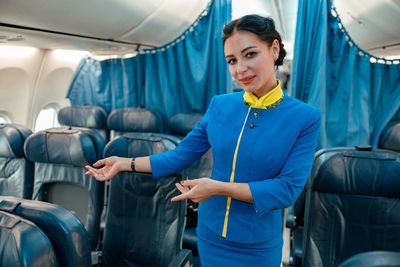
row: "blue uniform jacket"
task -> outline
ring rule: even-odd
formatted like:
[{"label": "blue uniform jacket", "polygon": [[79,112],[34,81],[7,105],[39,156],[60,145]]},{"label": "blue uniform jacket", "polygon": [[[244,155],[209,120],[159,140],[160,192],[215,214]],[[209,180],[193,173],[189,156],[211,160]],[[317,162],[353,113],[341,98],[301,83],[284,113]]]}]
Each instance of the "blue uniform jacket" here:
[{"label": "blue uniform jacket", "polygon": [[[181,142],[175,150],[150,156],[150,162],[154,178],[167,175],[183,169],[199,158],[211,147],[213,154],[214,163],[211,178],[220,181],[229,182],[232,170],[233,157],[236,146],[239,142],[236,164],[234,182],[249,183],[254,203],[252,204],[233,199],[230,205],[225,238],[231,241],[246,243],[253,243],[264,242],[272,246],[282,242],[282,209],[293,204],[303,188],[310,173],[320,124],[321,116],[319,110],[289,96],[284,96],[280,104],[274,108],[268,109],[249,108],[243,101],[243,92],[214,96],[206,113],[202,119],[188,135]],[[210,232],[222,235],[227,206],[227,196],[213,196],[199,205],[198,234]],[[242,136],[238,142],[243,125],[244,125]]]}]

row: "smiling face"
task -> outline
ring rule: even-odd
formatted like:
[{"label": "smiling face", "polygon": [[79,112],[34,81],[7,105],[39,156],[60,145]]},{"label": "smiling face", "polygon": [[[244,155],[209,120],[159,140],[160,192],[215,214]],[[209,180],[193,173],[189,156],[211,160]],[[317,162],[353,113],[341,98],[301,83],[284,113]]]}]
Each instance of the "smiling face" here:
[{"label": "smiling face", "polygon": [[275,72],[275,61],[279,55],[279,44],[277,40],[274,40],[271,45],[261,39],[254,33],[246,31],[236,31],[224,42],[224,52],[229,68],[230,73],[234,80],[238,82],[242,86],[245,91],[251,92],[258,97],[261,97],[274,88],[277,84]]}]

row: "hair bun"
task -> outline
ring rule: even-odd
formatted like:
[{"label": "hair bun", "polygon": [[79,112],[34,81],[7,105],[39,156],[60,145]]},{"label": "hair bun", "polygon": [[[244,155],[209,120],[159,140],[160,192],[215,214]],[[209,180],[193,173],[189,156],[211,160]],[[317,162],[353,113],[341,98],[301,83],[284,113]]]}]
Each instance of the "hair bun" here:
[{"label": "hair bun", "polygon": [[265,17],[264,20],[265,24],[268,29],[275,30],[275,25],[274,21],[270,18],[269,17]]}]

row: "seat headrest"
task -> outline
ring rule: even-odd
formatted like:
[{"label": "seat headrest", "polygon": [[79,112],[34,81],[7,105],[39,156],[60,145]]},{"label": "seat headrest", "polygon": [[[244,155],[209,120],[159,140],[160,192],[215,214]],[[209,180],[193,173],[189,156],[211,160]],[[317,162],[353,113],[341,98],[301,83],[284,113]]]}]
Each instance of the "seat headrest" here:
[{"label": "seat headrest", "polygon": [[37,162],[63,164],[78,166],[83,166],[87,164],[92,164],[98,160],[102,155],[105,144],[104,138],[94,130],[63,127],[49,129],[32,134],[26,141],[24,148],[27,158],[32,161]]},{"label": "seat headrest", "polygon": [[396,120],[389,123],[383,130],[380,139],[379,143],[379,147],[384,149],[393,150],[399,152],[400,152],[400,121]]},{"label": "seat headrest", "polygon": [[400,173],[400,155],[395,152],[384,150],[363,151],[353,150],[344,151],[338,152],[333,151],[323,154],[320,158],[316,157],[312,174],[313,186],[312,190],[320,192],[340,194],[352,194],[374,196],[393,197],[397,197],[400,190],[400,179],[398,179],[398,173]]},{"label": "seat headrest", "polygon": [[162,132],[164,128],[164,121],[162,115],[158,111],[140,108],[125,108],[121,109],[117,109],[112,111],[108,117],[107,122],[109,129],[116,131],[125,132],[156,132],[154,133]]},{"label": "seat headrest", "polygon": [[23,126],[15,124],[8,124],[0,123],[0,157],[15,158],[20,158],[25,157],[23,147],[25,140],[32,132],[27,128]]},{"label": "seat headrest", "polygon": [[60,124],[68,126],[81,127],[97,129],[107,129],[107,114],[103,108],[96,106],[68,106],[70,107],[65,107],[60,110],[58,114],[58,120]]},{"label": "seat headrest", "polygon": [[204,114],[198,113],[189,113],[191,114],[183,113],[178,113],[171,117],[170,121],[169,122],[169,126],[170,130],[173,135],[184,136],[188,134],[201,119],[203,115]]},{"label": "seat headrest", "polygon": [[116,138],[109,142],[105,148],[105,153],[104,153],[106,157],[114,155],[118,156],[127,157],[131,155],[140,156],[146,156],[152,154],[158,153],[173,149],[177,146],[180,140],[174,136],[156,133],[128,133],[123,135]]}]

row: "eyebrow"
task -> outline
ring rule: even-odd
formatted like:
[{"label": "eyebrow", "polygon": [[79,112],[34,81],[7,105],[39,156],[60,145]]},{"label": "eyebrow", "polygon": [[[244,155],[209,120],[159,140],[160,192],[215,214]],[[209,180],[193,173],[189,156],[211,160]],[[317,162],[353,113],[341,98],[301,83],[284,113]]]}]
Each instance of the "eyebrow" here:
[{"label": "eyebrow", "polygon": [[[240,52],[243,53],[250,49],[255,48],[257,47],[255,46],[250,46],[245,48]],[[226,58],[230,57],[234,57],[234,55],[227,55],[225,56]]]}]

